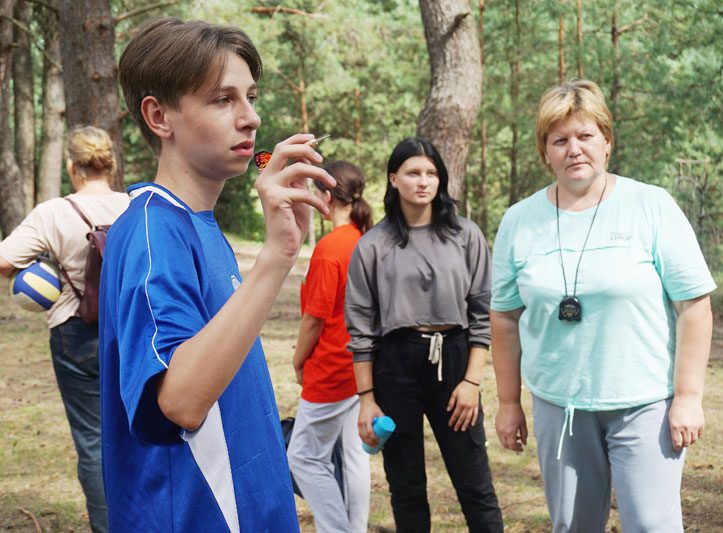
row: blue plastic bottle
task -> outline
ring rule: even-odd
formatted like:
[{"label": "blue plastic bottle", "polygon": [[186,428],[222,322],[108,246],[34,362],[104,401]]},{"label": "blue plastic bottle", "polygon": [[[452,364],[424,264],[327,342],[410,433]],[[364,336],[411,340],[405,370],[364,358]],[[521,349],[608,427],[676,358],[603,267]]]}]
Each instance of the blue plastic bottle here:
[{"label": "blue plastic bottle", "polygon": [[372,427],[375,434],[378,437],[379,441],[376,447],[372,447],[363,442],[362,441],[362,446],[365,452],[369,454],[375,454],[379,452],[396,428],[395,422],[389,416],[383,416],[381,417],[377,417],[373,419]]}]

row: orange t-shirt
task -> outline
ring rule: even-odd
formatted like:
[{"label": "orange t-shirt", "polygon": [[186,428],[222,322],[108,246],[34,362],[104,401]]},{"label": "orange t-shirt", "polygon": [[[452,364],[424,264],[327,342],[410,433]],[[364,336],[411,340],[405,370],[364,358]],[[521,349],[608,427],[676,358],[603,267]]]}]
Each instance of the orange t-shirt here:
[{"label": "orange t-shirt", "polygon": [[318,403],[338,402],[357,393],[353,369],[352,354],[345,348],[350,339],[344,320],[344,301],[348,268],[352,253],[362,234],[354,224],[347,224],[336,228],[320,240],[313,252],[306,277],[301,286],[301,312],[324,320],[324,325],[318,341],[304,365],[302,390],[301,397],[308,401]]}]

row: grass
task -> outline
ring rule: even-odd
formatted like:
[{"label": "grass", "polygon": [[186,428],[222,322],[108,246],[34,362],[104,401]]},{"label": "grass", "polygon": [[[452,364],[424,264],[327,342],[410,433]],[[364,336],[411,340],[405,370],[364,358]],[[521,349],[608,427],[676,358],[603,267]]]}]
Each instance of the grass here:
[{"label": "grass", "polygon": [[[48,345],[48,334],[43,315],[23,311],[11,303],[7,295],[7,281],[0,282],[0,439],[0,531],[35,532],[33,516],[44,531],[71,532],[89,531],[82,493],[75,472],[75,454],[52,369]],[[683,481],[682,495],[685,527],[688,532],[723,532],[723,438],[723,328],[718,327],[708,374],[705,404],[707,425],[703,441],[689,449]],[[491,466],[507,530],[512,533],[549,531],[550,525],[543,495],[534,437],[522,454],[502,450],[494,434],[495,388],[492,372],[488,365],[483,384],[483,400]],[[298,287],[311,251],[305,248],[296,267],[286,282],[262,335],[281,417],[294,416],[299,392],[290,363],[298,325]],[[436,532],[466,531],[460,509],[431,434],[427,427],[426,449],[429,499],[432,508],[433,528]],[[372,456],[372,491],[370,517],[371,530],[381,531],[394,529],[381,455]],[[241,271],[249,269],[253,263],[253,253],[259,245],[233,240],[238,251]],[[299,519],[304,532],[314,532],[312,514],[302,500],[297,499]],[[620,531],[617,515],[613,509],[608,531]],[[526,393],[525,400],[529,412],[529,397]]]}]

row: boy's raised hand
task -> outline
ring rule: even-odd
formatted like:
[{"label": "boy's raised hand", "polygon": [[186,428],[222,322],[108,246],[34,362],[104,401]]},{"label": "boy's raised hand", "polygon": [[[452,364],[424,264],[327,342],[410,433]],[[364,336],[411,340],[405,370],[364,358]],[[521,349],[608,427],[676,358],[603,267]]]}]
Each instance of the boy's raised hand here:
[{"label": "boy's raised hand", "polygon": [[291,269],[308,230],[311,214],[310,206],[325,214],[329,211],[324,203],[307,189],[307,178],[318,180],[327,187],[332,188],[336,185],[335,180],[325,171],[311,163],[321,163],[322,156],[307,144],[314,136],[310,134],[297,134],[277,144],[267,165],[259,175],[256,181],[256,188],[263,207],[266,229],[266,249],[279,255],[279,260],[285,261],[284,266]]}]

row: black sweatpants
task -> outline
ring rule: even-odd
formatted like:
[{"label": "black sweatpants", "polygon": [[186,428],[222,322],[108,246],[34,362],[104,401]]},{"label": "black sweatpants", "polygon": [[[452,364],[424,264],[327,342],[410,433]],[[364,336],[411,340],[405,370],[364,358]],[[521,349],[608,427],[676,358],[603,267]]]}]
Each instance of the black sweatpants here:
[{"label": "black sweatpants", "polygon": [[445,409],[453,390],[465,376],[469,356],[466,330],[457,327],[444,333],[442,355],[443,381],[438,381],[437,366],[428,361],[430,340],[417,331],[406,328],[391,333],[383,337],[380,349],[375,356],[373,371],[376,401],[384,413],[396,422],[397,428],[383,449],[384,466],[390,489],[393,513],[398,533],[430,532],[430,510],[427,498],[423,434],[423,414],[428,418],[465,517],[470,532],[503,532],[502,517],[492,482],[485,446],[482,406],[476,423],[465,431],[456,432],[447,425],[452,414]]}]

